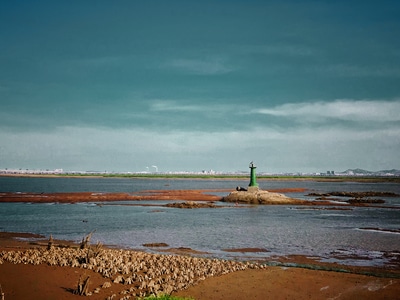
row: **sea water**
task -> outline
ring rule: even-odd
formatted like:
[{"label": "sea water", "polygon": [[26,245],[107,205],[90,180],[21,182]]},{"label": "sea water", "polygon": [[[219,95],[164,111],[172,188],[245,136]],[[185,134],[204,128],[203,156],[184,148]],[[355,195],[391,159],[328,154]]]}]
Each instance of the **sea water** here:
[{"label": "sea water", "polygon": [[[379,265],[387,263],[387,257],[400,252],[400,198],[387,198],[386,207],[353,207],[348,210],[330,210],[288,205],[281,206],[255,205],[236,207],[235,205],[218,203],[219,208],[183,209],[163,207],[128,205],[126,204],[165,204],[169,201],[127,201],[107,204],[91,203],[66,204],[52,203],[41,204],[23,203],[0,203],[0,231],[21,232],[29,232],[78,242],[93,230],[92,241],[131,249],[150,250],[142,244],[151,243],[165,243],[174,248],[183,247],[205,252],[205,256],[238,259],[260,259],[271,256],[297,254],[322,257],[326,260],[359,265]],[[246,186],[247,182],[242,180],[204,180],[101,178],[24,178],[0,177],[0,192],[122,192],[133,193],[144,190],[207,189],[233,189],[237,186]],[[378,191],[399,192],[399,185],[391,183],[374,183],[295,181],[258,181],[261,189],[307,188],[305,193],[291,193],[286,195],[293,197],[312,200],[306,195],[311,192],[323,193],[331,191]],[[237,248],[259,248],[268,251],[255,253],[234,253],[225,250]],[[218,192],[223,196],[229,192]]]}]

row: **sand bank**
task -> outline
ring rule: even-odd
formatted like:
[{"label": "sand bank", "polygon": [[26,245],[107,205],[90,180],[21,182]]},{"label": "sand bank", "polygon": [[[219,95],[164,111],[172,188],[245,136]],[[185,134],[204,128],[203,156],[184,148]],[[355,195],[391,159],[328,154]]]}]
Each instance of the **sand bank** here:
[{"label": "sand bank", "polygon": [[222,190],[149,190],[147,191],[143,191],[132,193],[112,193],[90,192],[55,193],[31,193],[27,192],[21,193],[0,193],[0,202],[20,202],[43,203],[51,203],[55,202],[60,203],[95,202],[133,201],[152,200],[175,200],[198,201],[219,201],[222,197],[211,194],[213,192],[219,192]]},{"label": "sand bank", "polygon": [[[123,201],[155,201],[159,200],[168,201],[186,201],[188,205],[175,204],[176,207],[189,208],[216,207],[210,204],[204,205],[194,204],[190,202],[212,202],[223,201],[250,204],[249,201],[238,201],[236,197],[232,201],[228,201],[229,197],[234,194],[246,194],[246,192],[239,192],[228,189],[202,189],[200,190],[147,190],[130,193],[82,192],[60,193],[43,193],[21,192],[0,192],[0,202],[8,202],[15,203],[19,202],[32,203],[68,203],[91,202],[106,204],[117,203]],[[259,204],[274,205],[290,205],[314,207],[350,207],[354,206],[373,207],[383,207],[387,208],[400,209],[398,206],[378,205],[372,201],[360,201],[365,198],[358,199],[359,201],[332,201],[332,199],[318,199],[313,201],[294,199],[296,198],[286,197],[283,193],[288,194],[293,193],[306,192],[306,189],[292,188],[277,189],[261,192],[267,195],[272,195],[272,201],[265,201]],[[227,197],[218,196],[219,193],[230,193]],[[143,204],[137,203],[136,205],[150,205],[143,203]],[[124,204],[128,206],[133,204]]]}]

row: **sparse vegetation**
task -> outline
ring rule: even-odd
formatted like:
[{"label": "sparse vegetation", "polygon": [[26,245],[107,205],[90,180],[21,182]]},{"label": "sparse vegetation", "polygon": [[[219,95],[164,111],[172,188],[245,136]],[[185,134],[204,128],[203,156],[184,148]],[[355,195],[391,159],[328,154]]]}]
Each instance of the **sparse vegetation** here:
[{"label": "sparse vegetation", "polygon": [[92,235],[94,232],[93,230],[92,232],[90,232],[87,236],[83,238],[80,245],[80,249],[85,249],[89,248],[90,244],[90,240]]},{"label": "sparse vegetation", "polygon": [[194,298],[180,297],[173,296],[166,294],[162,294],[164,295],[154,296],[150,296],[142,298],[139,298],[139,300],[194,300]]},{"label": "sparse vegetation", "polygon": [[90,263],[90,259],[98,257],[101,253],[103,249],[103,244],[99,242],[94,246],[91,246],[90,243],[91,237],[94,232],[95,231],[91,231],[87,236],[83,238],[80,245],[80,249],[87,249],[87,254],[85,258],[81,258],[81,262],[86,263]]},{"label": "sparse vegetation", "polygon": [[81,275],[78,282],[77,288],[74,292],[74,294],[86,296],[90,295],[89,294],[89,286],[90,276],[87,276],[86,279],[83,279],[82,275]]},{"label": "sparse vegetation", "polygon": [[53,239],[52,235],[50,235],[48,243],[47,250],[51,250],[53,247]]}]

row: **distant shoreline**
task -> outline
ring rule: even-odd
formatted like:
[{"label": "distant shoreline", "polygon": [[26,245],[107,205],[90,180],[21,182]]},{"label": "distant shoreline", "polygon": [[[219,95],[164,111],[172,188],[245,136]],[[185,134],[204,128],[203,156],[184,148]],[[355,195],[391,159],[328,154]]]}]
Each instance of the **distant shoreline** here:
[{"label": "distant shoreline", "polygon": [[[181,180],[185,179],[224,180],[248,180],[250,175],[224,174],[204,174],[206,175],[198,174],[125,174],[121,174],[115,173],[117,174],[0,174],[0,177],[10,177],[33,178],[116,178],[139,179],[176,179]],[[256,180],[263,181],[306,181],[329,182],[367,182],[376,183],[381,182],[400,183],[400,177],[392,176],[335,176],[313,176],[291,175],[259,175]]]}]

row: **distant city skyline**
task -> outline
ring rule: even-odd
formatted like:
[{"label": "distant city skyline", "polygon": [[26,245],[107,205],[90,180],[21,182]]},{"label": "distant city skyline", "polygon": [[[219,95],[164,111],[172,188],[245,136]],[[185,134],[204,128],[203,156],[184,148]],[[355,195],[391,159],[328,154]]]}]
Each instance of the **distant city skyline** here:
[{"label": "distant city skyline", "polygon": [[[17,169],[0,169],[0,175],[30,174],[35,175],[61,175],[65,174],[67,175],[72,174],[95,175],[106,174],[115,175],[144,175],[148,174],[169,175],[216,175],[214,176],[223,175],[250,175],[250,170],[239,170],[235,172],[229,172],[210,169],[211,170],[175,171],[160,171],[156,169],[151,170],[146,168],[146,171],[137,171],[115,172],[95,170],[72,170],[56,169],[52,170],[48,169],[25,169],[21,168]],[[255,173],[260,176],[277,175],[295,175],[303,176],[301,175],[322,176],[360,176],[358,175],[367,176],[400,176],[400,170],[395,169],[385,170],[366,170],[358,168],[356,169],[350,169],[338,171],[330,170],[318,172],[282,172],[278,173],[274,172],[268,172],[260,171]]]},{"label": "distant city skyline", "polygon": [[136,172],[157,169],[161,172],[216,170],[227,172],[245,170],[252,159],[260,171],[273,173],[298,172],[311,173],[352,168],[363,168],[369,170],[400,169],[400,18],[400,2],[386,0],[378,1],[318,1],[308,0],[242,1],[103,1],[6,1],[0,3],[0,169],[10,168],[84,170],[106,170],[112,172]]}]

